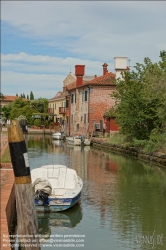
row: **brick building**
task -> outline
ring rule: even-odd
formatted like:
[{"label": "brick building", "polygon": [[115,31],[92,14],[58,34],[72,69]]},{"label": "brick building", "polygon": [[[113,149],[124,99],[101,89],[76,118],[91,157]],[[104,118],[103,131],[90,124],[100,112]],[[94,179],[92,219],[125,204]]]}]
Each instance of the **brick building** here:
[{"label": "brick building", "polygon": [[94,76],[93,80],[87,81],[83,79],[85,72],[85,65],[76,65],[75,68],[76,81],[66,86],[66,90],[68,90],[70,98],[70,104],[69,108],[70,112],[69,114],[70,118],[69,121],[70,131],[70,135],[74,135],[80,133],[88,136],[93,130],[97,130],[102,131],[103,127],[104,119],[104,112],[108,110],[112,106],[114,105],[114,100],[109,96],[116,88],[114,81],[116,74],[112,73],[113,72],[108,72],[107,67],[108,66],[105,62],[102,66],[103,66],[103,75],[99,77]]},{"label": "brick building", "polygon": [[[115,122],[115,118],[108,118],[108,119],[104,116],[105,112],[109,110],[115,104],[113,99],[110,96],[112,92],[116,90],[115,80],[120,77],[122,72],[129,69],[127,66],[127,57],[114,57],[114,64],[116,73],[108,72],[107,66],[108,67],[107,63],[103,63],[103,75],[98,77],[97,75],[93,76],[89,76],[85,75],[85,65],[75,65],[75,74],[70,72],[64,80],[63,83],[63,92],[58,92],[55,97],[49,100],[49,113],[61,118],[64,122],[66,130],[66,134],[72,135],[81,134],[88,136],[93,132],[93,135],[99,135],[103,134],[104,125],[106,125],[106,133],[112,133],[118,131],[118,127]],[[63,98],[63,106],[59,107],[60,108],[55,111],[56,102],[61,101],[61,103]],[[60,111],[63,107],[63,117]]]}]

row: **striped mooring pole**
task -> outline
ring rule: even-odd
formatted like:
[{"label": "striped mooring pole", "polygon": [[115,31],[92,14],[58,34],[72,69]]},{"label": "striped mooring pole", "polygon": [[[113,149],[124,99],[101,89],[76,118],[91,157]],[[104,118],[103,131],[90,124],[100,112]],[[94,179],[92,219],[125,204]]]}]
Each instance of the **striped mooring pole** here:
[{"label": "striped mooring pole", "polygon": [[22,130],[18,122],[14,120],[8,130],[8,139],[11,158],[11,162],[12,162],[15,179],[15,189],[16,201],[17,221],[18,239],[20,248],[25,250],[40,249],[38,230],[38,224],[36,211],[34,201],[34,197],[31,179],[29,162],[27,150]]}]

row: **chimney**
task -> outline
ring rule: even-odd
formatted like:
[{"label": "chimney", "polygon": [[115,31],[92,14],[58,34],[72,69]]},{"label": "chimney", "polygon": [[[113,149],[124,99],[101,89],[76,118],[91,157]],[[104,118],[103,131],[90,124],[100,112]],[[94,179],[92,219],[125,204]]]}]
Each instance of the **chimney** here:
[{"label": "chimney", "polygon": [[106,75],[107,71],[108,73],[107,66],[108,66],[107,63],[105,63],[101,66],[103,66],[103,76]]},{"label": "chimney", "polygon": [[85,65],[75,65],[75,69],[76,81],[76,88],[82,85],[83,81],[83,77],[85,69]]},{"label": "chimney", "polygon": [[98,78],[97,77],[97,75],[94,75],[94,79]]},{"label": "chimney", "polygon": [[114,65],[116,73],[116,79],[119,78],[123,79],[122,78],[122,77],[121,73],[126,70],[127,70],[127,57],[114,57]]}]

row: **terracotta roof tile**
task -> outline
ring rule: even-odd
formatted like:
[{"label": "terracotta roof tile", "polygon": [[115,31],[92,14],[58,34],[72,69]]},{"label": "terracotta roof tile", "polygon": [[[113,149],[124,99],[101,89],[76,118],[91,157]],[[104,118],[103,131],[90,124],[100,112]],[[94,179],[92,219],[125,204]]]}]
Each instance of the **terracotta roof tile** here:
[{"label": "terracotta roof tile", "polygon": [[67,91],[62,92],[60,91],[52,98],[48,100],[51,101],[63,99],[68,95]]},{"label": "terracotta roof tile", "polygon": [[[108,73],[106,73],[106,75],[98,77],[96,76],[93,80],[87,81],[83,81],[83,82],[82,86],[79,87],[85,86],[88,85],[108,85],[108,84],[112,85],[116,75],[114,73],[110,72]],[[73,83],[72,83],[66,86],[68,90],[71,90],[76,88],[76,82],[75,82]]]},{"label": "terracotta roof tile", "polygon": [[76,82],[74,82],[66,86],[67,90],[75,89],[76,87]]},{"label": "terracotta roof tile", "polygon": [[94,84],[95,85],[106,85],[111,84],[109,85],[113,84],[113,80],[114,80],[116,75],[114,73],[110,72],[108,73],[106,73],[106,75],[94,78],[94,79],[88,82],[83,82],[83,85],[88,85],[86,84],[90,85]]},{"label": "terracotta roof tile", "polygon": [[[14,96],[9,96],[5,95],[3,100],[6,101],[13,101],[19,98],[20,97]],[[25,101],[29,99],[23,98],[21,98]]]}]

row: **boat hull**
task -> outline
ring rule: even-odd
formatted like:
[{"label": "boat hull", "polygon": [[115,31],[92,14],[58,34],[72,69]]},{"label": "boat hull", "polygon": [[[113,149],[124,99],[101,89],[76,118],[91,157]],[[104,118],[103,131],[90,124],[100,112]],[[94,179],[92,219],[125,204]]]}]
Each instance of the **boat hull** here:
[{"label": "boat hull", "polygon": [[72,139],[74,138],[69,138],[68,137],[67,142],[69,145],[80,146],[81,144],[81,139],[77,138]]},{"label": "boat hull", "polygon": [[[38,200],[35,199],[35,204],[37,213],[38,212],[57,212],[66,210],[72,207],[79,201],[81,195],[81,191],[76,197],[72,198],[48,198],[48,202],[46,202],[42,205],[40,205],[38,204]],[[58,204],[51,204],[53,203],[52,201],[53,201]]]},{"label": "boat hull", "polygon": [[61,133],[53,133],[52,136],[53,139],[58,140],[63,140],[64,137],[63,136]]}]

